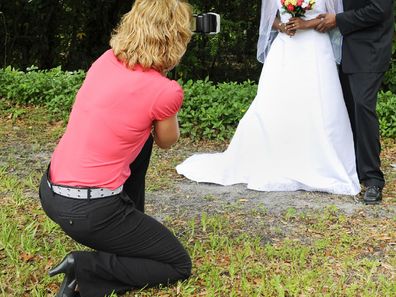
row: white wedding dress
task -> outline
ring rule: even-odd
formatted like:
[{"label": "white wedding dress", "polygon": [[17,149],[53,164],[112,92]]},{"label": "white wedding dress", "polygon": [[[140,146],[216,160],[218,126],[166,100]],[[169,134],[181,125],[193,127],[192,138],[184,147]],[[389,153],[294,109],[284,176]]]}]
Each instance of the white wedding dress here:
[{"label": "white wedding dress", "polygon": [[[229,185],[243,183],[250,189],[261,191],[293,191],[300,190],[325,192],[337,194],[355,195],[361,191],[356,171],[353,138],[350,124],[339,80],[334,56],[328,34],[320,33],[314,30],[301,30],[291,37],[281,33],[275,38],[264,64],[259,82],[257,96],[240,122],[227,150],[223,153],[195,154],[176,167],[178,173],[193,181]],[[324,0],[317,0],[313,10],[306,14],[306,18],[315,18],[319,13],[326,12]],[[282,21],[286,22],[289,16],[282,13]]]}]

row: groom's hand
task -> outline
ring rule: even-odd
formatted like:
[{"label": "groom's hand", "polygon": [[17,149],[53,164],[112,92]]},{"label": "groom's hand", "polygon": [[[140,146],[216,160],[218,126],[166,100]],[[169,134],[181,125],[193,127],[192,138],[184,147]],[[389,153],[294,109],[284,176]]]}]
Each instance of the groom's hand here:
[{"label": "groom's hand", "polygon": [[336,27],[336,15],[334,14],[321,14],[316,18],[320,20],[319,24],[316,26],[315,30],[316,30],[323,33],[328,31]]}]

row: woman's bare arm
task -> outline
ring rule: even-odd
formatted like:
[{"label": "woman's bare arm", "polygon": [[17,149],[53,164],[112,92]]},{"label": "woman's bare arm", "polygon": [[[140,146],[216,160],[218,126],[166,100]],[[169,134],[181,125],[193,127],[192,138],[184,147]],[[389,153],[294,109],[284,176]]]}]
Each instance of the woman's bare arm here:
[{"label": "woman's bare arm", "polygon": [[154,121],[154,129],[153,134],[155,143],[161,148],[165,149],[169,149],[172,145],[176,143],[180,135],[179,127],[177,118],[177,114],[171,117],[160,121]]},{"label": "woman's bare arm", "polygon": [[286,25],[286,30],[301,30],[314,29],[320,24],[321,20],[319,19],[304,20],[300,18],[291,18],[287,24]]}]

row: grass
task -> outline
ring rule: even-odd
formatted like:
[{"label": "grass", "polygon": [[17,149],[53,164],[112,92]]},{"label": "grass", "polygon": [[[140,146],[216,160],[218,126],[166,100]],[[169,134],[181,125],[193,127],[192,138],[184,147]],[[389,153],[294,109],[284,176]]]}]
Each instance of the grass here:
[{"label": "grass", "polygon": [[[395,178],[394,171],[386,170],[387,183],[385,203],[378,207],[378,214],[359,212],[348,216],[333,206],[318,211],[303,211],[291,208],[276,216],[263,207],[252,210],[235,207],[217,214],[203,213],[192,217],[185,212],[168,217],[164,223],[173,230],[187,248],[193,260],[193,274],[191,278],[168,287],[136,290],[125,296],[282,296],[396,296],[396,217],[382,216],[381,211],[396,206],[395,185],[388,181]],[[54,295],[61,281],[60,277],[51,278],[47,276],[48,269],[60,260],[69,251],[84,248],[67,237],[58,226],[49,220],[42,211],[37,196],[38,183],[52,150],[64,128],[64,123],[49,123],[45,110],[34,108],[16,108],[12,110],[0,105],[0,220],[0,296],[14,297],[27,296],[41,297]],[[226,144],[211,142],[191,143],[184,139],[181,144],[166,152],[155,150],[147,183],[151,192],[169,189],[176,180],[181,179],[174,172],[174,166],[192,151],[221,149]],[[396,163],[396,145],[394,140],[384,140],[384,164]],[[215,200],[215,196],[206,196],[207,201]]]}]

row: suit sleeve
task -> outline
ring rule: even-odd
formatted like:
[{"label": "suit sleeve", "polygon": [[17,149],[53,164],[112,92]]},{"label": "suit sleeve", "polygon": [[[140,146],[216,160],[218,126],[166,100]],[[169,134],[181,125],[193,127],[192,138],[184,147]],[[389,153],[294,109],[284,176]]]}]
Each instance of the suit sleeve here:
[{"label": "suit sleeve", "polygon": [[360,8],[343,12],[336,15],[336,19],[337,25],[341,32],[343,36],[347,35],[356,31],[371,27],[383,22],[388,13],[389,10],[393,10],[393,0],[371,0],[370,3]]}]

